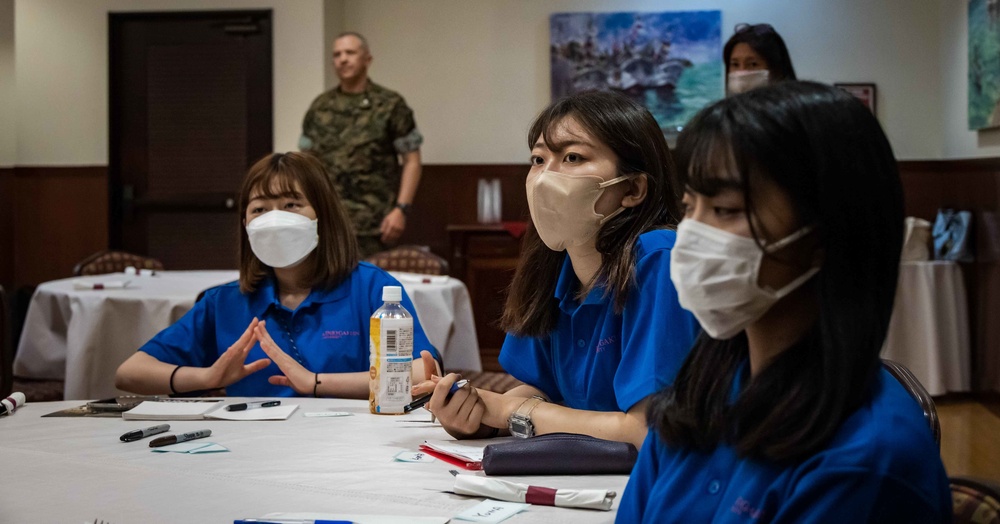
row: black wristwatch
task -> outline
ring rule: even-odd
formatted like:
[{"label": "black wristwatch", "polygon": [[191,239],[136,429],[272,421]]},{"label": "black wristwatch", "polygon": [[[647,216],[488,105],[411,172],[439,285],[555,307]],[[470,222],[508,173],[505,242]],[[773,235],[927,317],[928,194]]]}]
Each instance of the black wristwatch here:
[{"label": "black wristwatch", "polygon": [[406,203],[397,203],[395,207],[400,209],[403,213],[403,214],[408,216],[412,208],[412,204]]}]

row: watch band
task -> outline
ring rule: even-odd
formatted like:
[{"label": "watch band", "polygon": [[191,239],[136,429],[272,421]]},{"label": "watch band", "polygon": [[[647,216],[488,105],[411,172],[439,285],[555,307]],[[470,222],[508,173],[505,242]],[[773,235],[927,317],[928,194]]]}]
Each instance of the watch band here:
[{"label": "watch band", "polygon": [[395,207],[400,209],[403,213],[403,214],[408,216],[412,208],[412,204],[406,203],[396,203]]},{"label": "watch band", "polygon": [[530,438],[535,436],[535,429],[530,417],[531,413],[537,405],[545,401],[544,397],[534,396],[524,400],[510,416],[508,420],[508,427],[512,436],[520,438]]},{"label": "watch band", "polygon": [[534,396],[523,401],[515,412],[516,415],[530,421],[530,414],[538,404],[539,404],[545,400],[539,396]]}]

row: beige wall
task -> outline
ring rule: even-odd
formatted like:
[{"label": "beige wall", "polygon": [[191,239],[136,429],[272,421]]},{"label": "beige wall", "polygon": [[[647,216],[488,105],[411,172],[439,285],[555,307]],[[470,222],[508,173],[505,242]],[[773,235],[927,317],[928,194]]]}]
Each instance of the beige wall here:
[{"label": "beige wall", "polygon": [[737,22],[770,22],[785,38],[800,77],[828,82],[875,82],[878,88],[879,115],[900,159],[939,158],[943,152],[941,117],[941,25],[938,20],[940,3],[963,4],[952,0],[782,0],[622,0],[612,3],[599,0],[494,0],[475,2],[460,0],[379,0],[346,0],[346,24],[369,37],[375,57],[371,77],[401,92],[411,104],[425,136],[424,158],[431,163],[493,163],[526,162],[525,130],[533,116],[549,102],[548,19],[553,12],[721,9],[724,40]]},{"label": "beige wall", "polygon": [[152,10],[273,9],[274,145],[277,150],[295,149],[300,131],[301,119],[313,97],[324,88],[322,45],[324,26],[323,0],[16,0],[15,5],[15,59],[17,108],[16,115],[16,162],[20,165],[106,165],[108,161],[108,13]]},{"label": "beige wall", "polygon": [[273,8],[274,12],[274,143],[277,150],[295,149],[303,112],[317,94],[337,82],[329,66],[329,39],[341,30],[356,30],[368,35],[375,59],[371,73],[375,80],[401,92],[416,111],[417,121],[426,137],[423,153],[427,163],[509,163],[526,161],[525,132],[530,119],[549,101],[548,18],[553,12],[590,11],[721,9],[725,39],[736,22],[771,22],[787,40],[799,77],[823,81],[874,82],[878,87],[879,117],[900,159],[958,158],[1000,155],[1000,131],[973,132],[966,129],[966,2],[947,0],[665,0],[619,0],[613,4],[600,0],[377,0],[0,0],[0,165],[103,165],[107,163],[107,13],[117,11]]},{"label": "beige wall", "polygon": [[16,138],[14,120],[16,102],[15,97],[14,50],[14,0],[0,0],[0,167],[12,167],[16,162]]}]

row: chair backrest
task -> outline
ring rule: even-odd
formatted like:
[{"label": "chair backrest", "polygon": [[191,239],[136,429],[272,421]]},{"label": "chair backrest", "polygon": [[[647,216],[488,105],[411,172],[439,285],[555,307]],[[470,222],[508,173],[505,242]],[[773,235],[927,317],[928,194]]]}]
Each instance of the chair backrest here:
[{"label": "chair backrest", "polygon": [[953,524],[1000,524],[1000,485],[993,481],[964,477],[950,477],[950,482],[953,504]]},{"label": "chair backrest", "polygon": [[5,397],[11,393],[13,388],[13,365],[14,353],[12,344],[10,338],[10,330],[9,326],[11,321],[7,298],[4,288],[0,285],[0,397]]},{"label": "chair backrest", "polygon": [[403,245],[375,254],[364,260],[386,270],[436,275],[447,275],[449,270],[447,261],[431,252],[427,246]]},{"label": "chair backrest", "polygon": [[164,270],[164,265],[157,259],[121,251],[105,250],[96,253],[87,257],[76,265],[73,270],[73,275],[77,276],[103,274],[121,272],[130,266],[139,269]]},{"label": "chair backrest", "polygon": [[888,359],[882,359],[882,364],[910,394],[918,403],[923,410],[925,418],[931,429],[935,441],[940,447],[940,436],[941,434],[940,423],[934,402],[931,396],[914,375],[906,367],[899,363]]}]

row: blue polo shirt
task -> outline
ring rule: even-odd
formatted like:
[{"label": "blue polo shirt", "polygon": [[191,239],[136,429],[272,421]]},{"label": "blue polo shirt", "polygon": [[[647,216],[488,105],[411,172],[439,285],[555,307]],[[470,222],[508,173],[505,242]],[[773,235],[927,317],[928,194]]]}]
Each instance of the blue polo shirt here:
[{"label": "blue polo shirt", "polygon": [[[254,317],[265,320],[268,333],[282,349],[310,371],[324,373],[369,371],[369,319],[372,313],[382,305],[382,288],[387,285],[402,286],[395,278],[376,266],[361,261],[348,278],[330,290],[314,288],[305,300],[293,311],[281,305],[273,279],[264,279],[255,291],[247,296],[239,291],[238,281],[207,290],[201,300],[177,322],[159,333],[139,349],[164,363],[207,368],[242,335]],[[273,361],[268,367],[226,387],[226,394],[232,396],[296,396],[292,388],[268,384],[268,377],[283,374]],[[418,358],[421,350],[427,350],[438,356],[423,332],[414,307],[404,289],[401,303],[414,318],[414,356]],[[247,355],[247,363],[267,357],[257,343]]]},{"label": "blue polo shirt", "polygon": [[[812,522],[951,523],[952,513],[950,489],[938,449],[920,407],[888,372],[881,370],[873,387],[870,399],[847,419],[825,448],[800,463],[788,466],[738,457],[732,447],[722,444],[708,454],[667,447],[653,429],[648,435],[620,503],[616,523],[712,522],[717,523]],[[749,371],[742,371],[744,381]]]},{"label": "blue polo shirt", "polygon": [[627,411],[635,404],[671,383],[687,355],[700,328],[693,316],[681,308],[669,274],[670,251],[676,239],[676,231],[656,230],[641,234],[637,243],[636,285],[629,294],[623,314],[615,314],[612,296],[605,297],[605,288],[596,285],[581,303],[575,298],[579,285],[570,257],[566,257],[558,278],[554,295],[559,302],[560,313],[555,330],[547,336],[538,338],[507,335],[498,360],[504,369],[519,380],[540,389],[553,401],[575,409],[598,411]]}]

